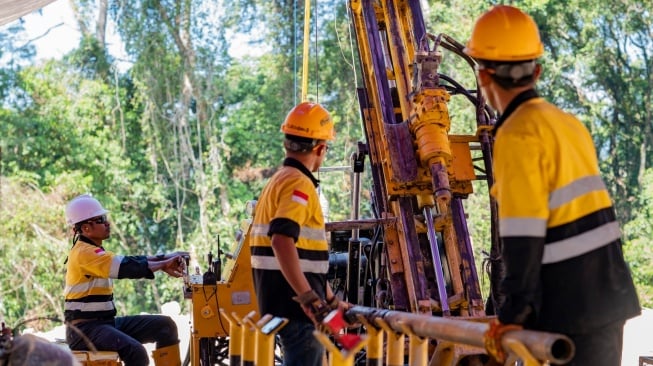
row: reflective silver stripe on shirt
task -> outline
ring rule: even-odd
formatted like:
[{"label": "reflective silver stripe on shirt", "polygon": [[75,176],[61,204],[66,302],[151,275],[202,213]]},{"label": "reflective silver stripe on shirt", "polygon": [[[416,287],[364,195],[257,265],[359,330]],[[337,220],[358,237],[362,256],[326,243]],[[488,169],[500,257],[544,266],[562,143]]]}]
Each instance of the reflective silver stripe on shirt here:
[{"label": "reflective silver stripe on shirt", "polygon": [[570,202],[577,198],[590,192],[607,190],[601,176],[595,175],[586,177],[576,180],[569,184],[553,191],[549,197],[549,209],[554,209],[559,207],[566,203]]},{"label": "reflective silver stripe on shirt", "polygon": [[78,302],[64,302],[64,309],[67,310],[74,311],[78,310],[83,312],[87,312],[106,311],[114,310],[114,306],[113,301],[107,301],[103,302],[94,302],[90,303]]},{"label": "reflective silver stripe on shirt", "polygon": [[119,271],[120,265],[124,257],[125,256],[119,255],[115,255],[113,258],[110,269],[109,273],[109,277],[112,278],[118,278]]},{"label": "reflective silver stripe on shirt", "polygon": [[252,225],[251,231],[251,235],[254,236],[263,236],[267,237],[267,234],[269,230],[269,225],[265,224],[254,224],[256,225]]},{"label": "reflective silver stripe on shirt", "polygon": [[299,233],[300,238],[303,238],[316,241],[326,241],[326,234],[324,229],[322,228],[319,229],[303,227],[300,230],[300,235]]},{"label": "reflective silver stripe on shirt", "polygon": [[[299,259],[301,272],[308,273],[327,274],[329,265],[328,261],[313,261],[304,259]],[[280,270],[280,267],[276,257],[262,256],[251,256],[251,264],[253,269],[270,270]]]},{"label": "reflective silver stripe on shirt", "polygon": [[555,263],[578,256],[611,243],[620,238],[621,234],[617,221],[608,223],[596,228],[573,237],[556,242],[549,243],[545,245],[542,261],[543,264]]},{"label": "reflective silver stripe on shirt", "polygon": [[112,288],[112,280],[110,279],[97,278],[91,281],[78,284],[71,286],[66,286],[64,292],[65,295],[72,293],[81,293],[88,294],[91,288]]},{"label": "reflective silver stripe on shirt", "polygon": [[[299,238],[317,241],[326,241],[326,234],[324,229],[319,229],[304,227],[300,228]],[[257,224],[252,226],[251,235],[254,236],[263,236],[267,237],[269,229],[269,225],[265,224]]]},{"label": "reflective silver stripe on shirt", "polygon": [[534,237],[546,237],[547,223],[546,219],[526,218],[505,218],[500,220],[500,225],[499,232],[502,237],[517,237],[521,236]]}]

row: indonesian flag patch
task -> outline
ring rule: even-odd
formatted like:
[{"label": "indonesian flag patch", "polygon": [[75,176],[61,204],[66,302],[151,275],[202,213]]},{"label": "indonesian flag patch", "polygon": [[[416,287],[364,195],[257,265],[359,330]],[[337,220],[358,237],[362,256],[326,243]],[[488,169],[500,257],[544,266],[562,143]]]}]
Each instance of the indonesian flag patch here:
[{"label": "indonesian flag patch", "polygon": [[307,205],[309,196],[305,193],[298,190],[294,190],[292,196],[292,201],[293,201],[305,206]]},{"label": "indonesian flag patch", "polygon": [[105,250],[102,248],[96,248],[94,251],[96,254],[101,255],[105,254]]}]

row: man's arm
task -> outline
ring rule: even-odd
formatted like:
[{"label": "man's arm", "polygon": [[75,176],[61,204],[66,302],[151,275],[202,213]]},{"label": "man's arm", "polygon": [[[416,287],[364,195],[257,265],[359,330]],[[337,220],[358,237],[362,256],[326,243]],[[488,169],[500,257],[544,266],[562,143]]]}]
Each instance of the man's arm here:
[{"label": "man's arm", "polygon": [[502,292],[506,294],[505,300],[498,310],[498,317],[502,324],[518,324],[528,326],[536,315],[539,299],[541,261],[545,238],[525,237],[502,237],[502,255],[505,271],[505,275],[500,285]]},{"label": "man's arm", "polygon": [[501,322],[527,325],[534,319],[539,308],[540,274],[549,214],[549,180],[548,175],[552,165],[549,161],[546,148],[540,138],[525,127],[524,131],[498,136],[495,146],[495,185],[493,189],[497,199],[500,220],[499,225],[500,238],[502,243],[502,257],[505,273],[500,285],[500,290],[505,297],[504,303],[500,304],[497,314]]},{"label": "man's arm", "polygon": [[311,290],[311,287],[306,277],[302,271],[300,265],[298,253],[293,238],[282,234],[272,234],[271,243],[275,256],[278,260],[281,271],[287,281],[295,292],[297,295],[302,294]]},{"label": "man's arm", "polygon": [[181,254],[167,259],[160,260],[150,261],[148,256],[148,268],[153,272],[159,271],[163,271],[169,275],[173,277],[182,277],[184,273],[185,262]]},{"label": "man's arm", "polygon": [[[311,287],[301,268],[299,257],[295,244],[294,238],[281,234],[273,234],[271,238],[271,244],[283,275],[297,295],[293,299],[299,303],[307,316],[315,323],[321,321],[321,317],[325,316],[329,308],[325,300],[320,298]],[[327,296],[331,292],[328,288],[327,291]]]},{"label": "man's arm", "polygon": [[179,256],[185,257],[189,257],[190,253],[186,251],[175,251],[177,252],[163,254],[159,254],[154,256],[147,256],[147,258],[148,262],[152,262],[171,259],[171,258]]}]

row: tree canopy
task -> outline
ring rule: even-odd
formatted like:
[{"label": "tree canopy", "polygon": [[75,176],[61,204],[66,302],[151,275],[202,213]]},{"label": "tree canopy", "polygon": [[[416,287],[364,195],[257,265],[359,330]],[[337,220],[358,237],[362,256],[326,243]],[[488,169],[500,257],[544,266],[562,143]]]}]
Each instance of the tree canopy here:
[{"label": "tree canopy", "polygon": [[[133,0],[73,0],[75,15],[81,36],[79,44],[63,58],[36,63],[34,46],[16,41],[26,32],[18,21],[0,29],[0,150],[0,317],[12,320],[44,314],[62,315],[63,264],[72,239],[62,214],[65,203],[77,194],[92,193],[109,209],[114,233],[107,249],[127,254],[147,254],[188,249],[201,264],[209,250],[216,251],[219,236],[225,251],[232,245],[247,201],[254,199],[283,158],[279,125],[300,96],[304,3],[284,0]],[[653,110],[651,106],[653,87],[653,3],[649,1],[551,0],[511,1],[534,16],[547,51],[542,60],[545,71],[538,91],[548,99],[575,114],[589,127],[598,150],[603,175],[612,193],[624,231],[625,250],[645,306],[653,305],[652,251],[647,244],[653,230]],[[334,115],[338,137],[325,164],[334,167],[348,166],[359,141],[364,140],[356,89],[360,84],[360,66],[346,1],[320,1],[312,8],[308,97],[325,105]],[[424,10],[428,33],[445,33],[464,44],[475,18],[494,2],[486,1],[426,1]],[[117,306],[124,312],[155,311],[164,301],[182,299],[179,283],[159,277],[154,281],[117,281]],[[350,176],[347,170],[319,173],[332,220],[344,220],[351,214]],[[489,214],[486,201],[474,196],[466,204],[477,253],[489,249]],[[475,88],[473,71],[453,54],[445,54],[442,71],[469,88]],[[474,125],[472,105],[464,101],[452,100],[453,129],[465,130]],[[113,25],[125,46],[129,67],[121,68],[107,46],[106,27]],[[366,205],[363,201],[362,215],[369,214]]]}]

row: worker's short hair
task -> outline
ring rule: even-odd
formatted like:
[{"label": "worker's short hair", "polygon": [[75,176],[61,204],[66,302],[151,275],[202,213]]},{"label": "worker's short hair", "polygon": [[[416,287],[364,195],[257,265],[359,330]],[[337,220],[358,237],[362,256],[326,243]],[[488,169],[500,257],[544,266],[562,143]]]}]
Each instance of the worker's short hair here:
[{"label": "worker's short hair", "polygon": [[517,61],[502,61],[476,60],[482,68],[492,70],[490,73],[491,77],[503,88],[508,89],[527,85],[535,81],[534,79],[537,62],[534,58],[533,60]]},{"label": "worker's short hair", "polygon": [[9,351],[9,356],[7,361],[7,365],[50,365],[54,366],[65,365],[78,365],[74,355],[68,350],[43,338],[28,333],[15,337],[11,348]]},{"label": "worker's short hair", "polygon": [[285,134],[284,146],[286,150],[294,152],[308,152],[312,150],[319,144],[325,141],[325,140],[314,139],[298,136],[287,134]]}]

